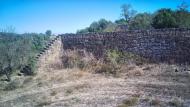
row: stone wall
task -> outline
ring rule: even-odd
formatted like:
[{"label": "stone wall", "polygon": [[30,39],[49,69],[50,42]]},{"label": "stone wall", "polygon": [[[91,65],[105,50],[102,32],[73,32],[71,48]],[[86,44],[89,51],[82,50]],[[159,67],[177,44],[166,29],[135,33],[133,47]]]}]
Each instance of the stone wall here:
[{"label": "stone wall", "polygon": [[43,69],[48,67],[50,65],[54,64],[61,63],[61,59],[62,51],[63,47],[62,49],[62,44],[60,36],[58,36],[56,37],[49,42],[45,48],[44,46],[44,48],[36,57],[37,61],[38,60],[37,62],[38,68],[43,68]]},{"label": "stone wall", "polygon": [[130,52],[136,54],[137,54],[143,57],[148,58],[154,61],[163,61],[170,62],[170,61],[182,63],[186,62],[190,62],[190,29],[160,29],[158,30],[137,30],[122,32],[115,32],[99,33],[77,34],[66,34],[60,35],[62,39],[63,47],[65,49],[86,49],[86,50],[95,54],[95,56],[100,57],[105,54],[105,50],[110,49],[116,49],[120,51],[126,52]]},{"label": "stone wall", "polygon": [[[60,36],[55,36],[57,37],[52,38],[47,44],[40,52],[40,53],[37,54],[35,58],[37,64],[36,64],[39,72],[41,69],[38,68],[45,68],[52,63],[56,63],[61,60],[62,48],[63,50],[62,45],[63,47],[62,43],[61,38]],[[29,65],[26,65],[22,70],[21,68],[21,72],[25,72],[30,71],[30,69]]]}]

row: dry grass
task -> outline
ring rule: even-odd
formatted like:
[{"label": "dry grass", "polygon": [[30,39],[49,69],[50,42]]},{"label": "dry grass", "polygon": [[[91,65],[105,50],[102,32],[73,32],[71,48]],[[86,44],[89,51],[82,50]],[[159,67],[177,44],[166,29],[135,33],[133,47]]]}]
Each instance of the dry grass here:
[{"label": "dry grass", "polygon": [[138,101],[138,97],[131,97],[133,98],[126,99],[122,102],[124,103],[118,106],[119,107],[126,107],[133,106],[137,105]]},{"label": "dry grass", "polygon": [[150,106],[161,106],[161,101],[160,100],[156,98],[157,99],[152,99],[150,103]]},{"label": "dry grass", "polygon": [[170,106],[177,107],[183,107],[183,102],[180,98],[176,98],[176,97],[172,99],[169,103]]},{"label": "dry grass", "polygon": [[87,72],[80,70],[74,70],[74,72],[72,74],[73,78],[78,79],[86,76],[89,75],[89,72]]},{"label": "dry grass", "polygon": [[50,105],[52,102],[50,98],[46,96],[42,96],[44,97],[39,97],[36,103],[37,103],[35,107],[44,107]]},{"label": "dry grass", "polygon": [[[166,98],[174,96],[173,91],[176,94],[180,93],[178,88],[173,88],[172,80],[183,73],[181,72],[175,72],[176,65],[158,64],[137,64],[129,62],[127,63],[123,63],[117,62],[117,53],[112,54],[111,52],[110,55],[116,57],[112,59],[106,59],[106,61],[102,59],[98,60],[91,55],[84,52],[70,51],[66,52],[62,57],[66,57],[68,58],[66,62],[57,61],[58,56],[54,56],[49,59],[42,61],[38,74],[32,78],[26,78],[23,83],[28,88],[15,90],[10,91],[11,94],[4,94],[3,96],[9,95],[7,98],[1,98],[4,100],[9,99],[10,101],[13,97],[18,98],[15,93],[19,94],[25,91],[24,96],[33,96],[37,100],[33,103],[38,106],[49,106],[53,107],[57,104],[61,106],[67,105],[70,106],[93,106],[97,104],[101,106],[110,106],[118,104],[119,101],[123,103],[117,107],[142,106],[141,104],[145,104],[147,106],[163,106],[163,104],[170,106],[175,106],[179,107],[183,104],[183,100],[177,99],[173,99],[169,102],[164,102]],[[150,98],[156,96],[164,96],[163,98],[157,99]],[[181,84],[178,87],[176,83],[176,87],[184,88],[185,83]],[[163,94],[163,88],[169,88],[165,91],[166,95]],[[119,74],[121,74],[119,78],[112,77]],[[43,98],[38,96],[43,96],[46,95],[47,97]],[[183,79],[183,74],[179,79]],[[14,103],[18,104],[17,99]],[[167,93],[171,93],[168,96]],[[19,103],[25,103],[24,101]],[[65,64],[68,66],[63,66]],[[132,98],[127,98],[130,96]]]},{"label": "dry grass", "polygon": [[83,51],[79,51],[79,52],[75,50],[73,51],[65,51],[62,57],[62,61],[65,68],[77,68],[83,71],[85,71],[95,73],[109,74],[113,75],[115,76],[119,71],[120,73],[120,65],[115,61],[116,59],[109,56],[109,57],[106,59],[110,61],[108,62],[106,62],[102,59],[98,59],[100,60],[95,59],[93,55],[91,54],[86,53],[88,52]]},{"label": "dry grass", "polygon": [[143,76],[144,74],[144,70],[143,72],[142,68],[140,68],[137,66],[130,68],[129,69],[127,72],[127,76]]},{"label": "dry grass", "polygon": [[57,92],[55,90],[51,92],[50,95],[53,96],[57,95]]},{"label": "dry grass", "polygon": [[64,68],[75,68],[84,69],[88,67],[90,63],[96,60],[93,56],[93,55],[88,53],[84,51],[79,51],[75,50],[71,51],[67,50],[69,51],[64,51],[62,57],[61,57]]}]

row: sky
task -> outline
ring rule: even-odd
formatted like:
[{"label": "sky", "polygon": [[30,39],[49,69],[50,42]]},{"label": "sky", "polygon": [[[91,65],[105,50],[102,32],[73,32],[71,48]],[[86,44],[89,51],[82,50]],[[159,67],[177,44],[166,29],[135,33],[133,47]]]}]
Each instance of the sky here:
[{"label": "sky", "polygon": [[[89,26],[93,21],[97,21],[102,18],[112,21],[114,21],[121,18],[121,4],[131,4],[134,10],[136,10],[140,13],[143,12],[147,12],[151,13],[156,11],[157,9],[164,8],[170,8],[175,9],[183,1],[181,0],[0,0],[0,29],[8,27],[6,26],[11,26],[15,27],[15,33],[27,33],[32,32],[43,33],[49,29],[55,34],[66,33],[74,33],[78,30]],[[190,4],[190,0],[183,0],[187,3]]]}]

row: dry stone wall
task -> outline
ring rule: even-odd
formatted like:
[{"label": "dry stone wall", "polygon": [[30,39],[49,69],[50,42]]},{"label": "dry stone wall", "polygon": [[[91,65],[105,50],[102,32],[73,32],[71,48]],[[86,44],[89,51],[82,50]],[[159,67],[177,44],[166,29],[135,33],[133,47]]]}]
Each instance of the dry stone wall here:
[{"label": "dry stone wall", "polygon": [[63,48],[66,49],[86,49],[86,50],[95,54],[95,56],[99,57],[103,55],[107,49],[116,49],[120,51],[126,52],[130,52],[136,54],[137,54],[143,57],[148,58],[154,61],[159,61],[172,62],[183,63],[190,62],[190,29],[161,29],[157,30],[137,30],[121,32],[115,32],[99,33],[77,34],[66,34],[60,35],[62,39]]}]

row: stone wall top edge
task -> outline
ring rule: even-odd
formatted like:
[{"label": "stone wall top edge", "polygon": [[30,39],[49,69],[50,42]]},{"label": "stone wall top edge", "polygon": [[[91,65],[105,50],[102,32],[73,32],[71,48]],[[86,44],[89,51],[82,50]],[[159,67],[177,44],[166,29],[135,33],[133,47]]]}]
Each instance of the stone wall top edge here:
[{"label": "stone wall top edge", "polygon": [[[100,32],[92,33],[76,34],[72,33],[68,34],[60,34],[57,36],[62,37],[67,37],[65,38],[69,37],[76,38],[74,37],[79,38],[87,37],[98,36],[104,36],[109,35],[116,36],[114,35],[124,34],[124,35],[128,34],[128,36],[135,34],[144,34],[144,35],[148,34],[150,36],[154,36],[154,34],[160,33],[167,34],[165,35],[159,35],[162,36],[179,36],[175,34],[178,33],[179,32],[183,32],[183,34],[186,34],[181,36],[185,37],[190,37],[190,28],[168,28],[166,29],[157,29],[141,30],[131,30],[120,32]],[[173,34],[175,35],[166,35],[168,34]]]}]

